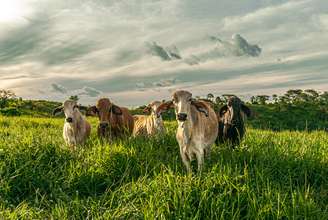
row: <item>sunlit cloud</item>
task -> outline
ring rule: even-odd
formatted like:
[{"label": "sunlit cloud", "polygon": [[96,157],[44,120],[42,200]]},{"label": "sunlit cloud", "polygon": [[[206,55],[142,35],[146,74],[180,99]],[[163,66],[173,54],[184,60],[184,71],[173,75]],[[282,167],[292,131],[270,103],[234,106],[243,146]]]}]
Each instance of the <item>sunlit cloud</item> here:
[{"label": "sunlit cloud", "polygon": [[206,0],[201,2],[182,0],[155,1],[149,0],[143,1],[125,0],[119,1],[89,0],[54,1],[48,0],[12,0],[7,6],[9,15],[0,14],[0,87],[11,89],[24,98],[52,99],[60,101],[70,95],[80,95],[82,103],[94,103],[98,96],[107,96],[122,104],[132,106],[157,99],[166,99],[174,89],[184,88],[200,94],[226,92],[241,93],[280,91],[290,88],[303,87],[316,85],[318,89],[328,89],[326,70],[328,28],[327,16],[328,6],[324,0],[302,0],[298,1],[276,0],[249,0],[241,2]]}]

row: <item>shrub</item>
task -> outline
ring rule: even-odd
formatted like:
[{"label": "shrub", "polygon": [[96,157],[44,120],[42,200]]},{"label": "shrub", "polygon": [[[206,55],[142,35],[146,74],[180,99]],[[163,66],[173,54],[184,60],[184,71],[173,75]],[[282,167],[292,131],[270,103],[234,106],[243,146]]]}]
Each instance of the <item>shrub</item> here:
[{"label": "shrub", "polygon": [[0,111],[1,115],[8,116],[20,116],[21,114],[21,112],[17,109],[12,107],[8,107],[8,108],[1,109]]}]

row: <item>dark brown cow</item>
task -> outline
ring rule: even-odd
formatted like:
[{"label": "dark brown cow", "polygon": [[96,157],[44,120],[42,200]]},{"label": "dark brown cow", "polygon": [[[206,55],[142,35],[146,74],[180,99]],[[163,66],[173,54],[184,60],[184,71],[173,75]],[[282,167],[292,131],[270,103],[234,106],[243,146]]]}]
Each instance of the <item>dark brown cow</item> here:
[{"label": "dark brown cow", "polygon": [[228,98],[227,104],[222,107],[219,111],[218,115],[219,123],[218,128],[219,126],[218,133],[217,144],[227,142],[231,144],[233,148],[234,147],[239,144],[243,137],[245,133],[244,114],[249,118],[251,114],[251,110],[236,96],[232,96]]},{"label": "dark brown cow", "polygon": [[97,101],[96,106],[90,107],[89,112],[98,116],[99,117],[98,134],[100,137],[109,139],[122,137],[124,136],[131,135],[133,131],[134,124],[134,120],[127,108],[121,107],[114,104],[107,98],[102,98]]}]

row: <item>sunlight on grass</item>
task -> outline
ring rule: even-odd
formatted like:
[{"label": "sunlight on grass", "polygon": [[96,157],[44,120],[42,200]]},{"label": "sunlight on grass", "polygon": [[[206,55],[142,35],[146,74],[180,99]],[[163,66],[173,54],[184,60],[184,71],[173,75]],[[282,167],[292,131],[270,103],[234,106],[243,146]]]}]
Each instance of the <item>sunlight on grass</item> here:
[{"label": "sunlight on grass", "polygon": [[[255,219],[305,219],[328,219],[328,134],[322,131],[308,132],[278,132],[249,129],[246,138],[238,149],[232,150],[226,146],[214,146],[211,159],[206,161],[205,171],[201,174],[187,175],[181,161],[174,133],[175,122],[167,122],[168,133],[164,136],[149,139],[131,138],[110,144],[99,141],[95,129],[84,147],[73,153],[67,149],[62,138],[63,119],[42,119],[22,117],[12,118],[0,117],[0,217],[6,219],[41,219],[47,218],[64,219],[78,218],[167,219],[238,219],[242,218]],[[96,119],[90,119],[95,127]]]}]

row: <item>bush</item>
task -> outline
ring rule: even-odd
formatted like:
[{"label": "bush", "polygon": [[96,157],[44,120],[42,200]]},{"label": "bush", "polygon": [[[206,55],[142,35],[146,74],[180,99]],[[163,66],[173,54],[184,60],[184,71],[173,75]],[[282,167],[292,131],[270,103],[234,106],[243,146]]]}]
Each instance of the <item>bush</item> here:
[{"label": "bush", "polygon": [[0,110],[0,114],[6,116],[20,116],[21,114],[21,113],[18,109],[11,107],[7,107],[9,108],[5,108]]}]

